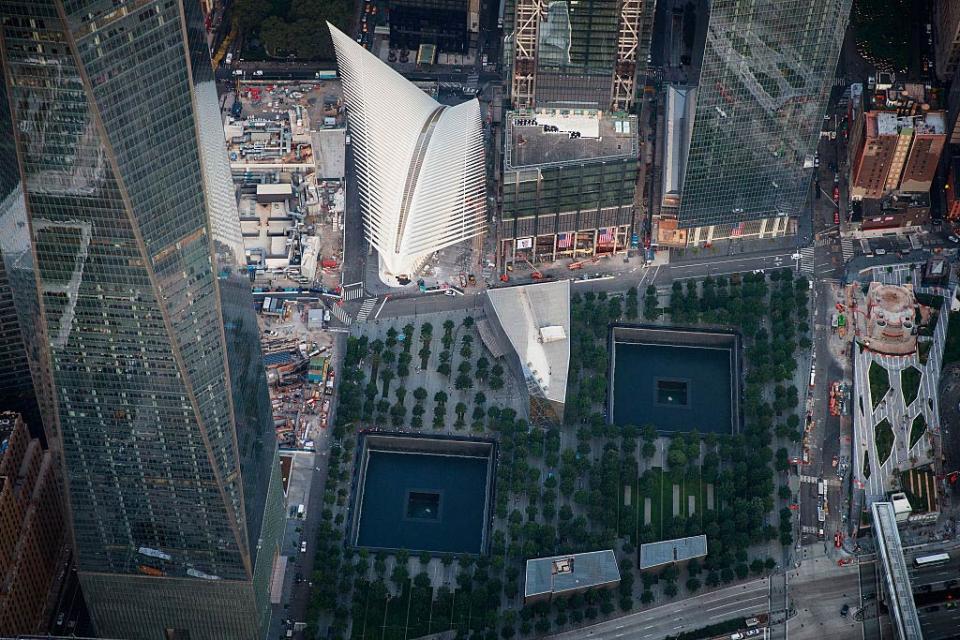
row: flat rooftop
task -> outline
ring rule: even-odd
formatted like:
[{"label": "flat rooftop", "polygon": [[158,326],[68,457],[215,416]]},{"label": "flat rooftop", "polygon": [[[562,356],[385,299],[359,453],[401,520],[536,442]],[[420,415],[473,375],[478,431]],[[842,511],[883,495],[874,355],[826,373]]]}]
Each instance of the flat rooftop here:
[{"label": "flat rooftop", "polygon": [[[562,163],[627,157],[636,158],[638,154],[638,129],[636,116],[611,115],[600,111],[584,110],[552,110],[548,109],[535,112],[509,112],[506,117],[507,131],[505,138],[505,170]],[[556,127],[559,131],[545,131],[544,127]],[[581,137],[571,137],[571,132],[578,132]]]},{"label": "flat rooftop", "polygon": [[705,535],[688,537],[644,544],[640,546],[639,566],[641,570],[707,556],[707,540]]},{"label": "flat rooftop", "polygon": [[343,180],[345,173],[345,143],[346,129],[322,129],[312,133],[313,144],[316,151],[315,156],[317,168],[317,175],[318,179]]},{"label": "flat rooftop", "polygon": [[620,574],[615,555],[612,549],[592,552],[542,558],[528,559],[526,566],[524,592],[524,598],[549,593],[560,594],[568,591],[582,589],[614,583],[620,580]]}]

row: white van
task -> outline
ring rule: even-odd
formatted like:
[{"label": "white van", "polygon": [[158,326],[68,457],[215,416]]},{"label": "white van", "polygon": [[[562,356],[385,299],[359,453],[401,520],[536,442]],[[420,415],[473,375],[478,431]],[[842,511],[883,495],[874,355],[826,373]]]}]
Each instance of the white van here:
[{"label": "white van", "polygon": [[305,513],[305,507],[302,503],[297,508],[297,517],[302,519],[304,517]]}]

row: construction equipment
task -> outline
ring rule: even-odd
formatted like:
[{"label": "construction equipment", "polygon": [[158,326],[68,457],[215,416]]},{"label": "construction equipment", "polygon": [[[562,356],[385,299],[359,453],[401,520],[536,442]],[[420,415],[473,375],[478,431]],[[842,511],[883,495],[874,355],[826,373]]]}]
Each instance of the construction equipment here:
[{"label": "construction equipment", "polygon": [[530,267],[533,272],[530,277],[534,280],[540,280],[544,277],[542,273],[534,267],[530,261],[524,257],[522,260]]}]

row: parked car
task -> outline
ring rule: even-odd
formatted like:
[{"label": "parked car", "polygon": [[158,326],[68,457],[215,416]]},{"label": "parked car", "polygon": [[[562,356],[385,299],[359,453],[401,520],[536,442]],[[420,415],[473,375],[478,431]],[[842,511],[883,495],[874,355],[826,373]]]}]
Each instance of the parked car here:
[{"label": "parked car", "polygon": [[264,75],[264,72],[261,70],[257,70],[252,74],[255,76],[259,77]]},{"label": "parked car", "polygon": [[956,243],[960,242],[960,239],[956,238],[958,237],[954,235],[949,235],[947,239],[952,243]]},{"label": "parked car", "polygon": [[848,604],[844,604],[841,609],[840,612],[842,616],[847,616],[850,608]]}]

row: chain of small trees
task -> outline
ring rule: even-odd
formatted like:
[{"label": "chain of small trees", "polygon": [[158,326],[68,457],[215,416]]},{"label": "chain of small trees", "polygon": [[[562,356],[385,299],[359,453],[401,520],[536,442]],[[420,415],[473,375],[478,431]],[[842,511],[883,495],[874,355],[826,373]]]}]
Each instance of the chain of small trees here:
[{"label": "chain of small trees", "polygon": [[[343,437],[344,428],[357,422],[419,429],[424,428],[428,393],[422,386],[409,391],[407,384],[415,358],[420,369],[425,370],[429,365],[434,337],[432,324],[424,323],[420,328],[418,341],[414,339],[416,328],[409,323],[399,331],[391,326],[384,339],[369,340],[366,336],[348,338],[340,389],[334,436]],[[459,338],[455,377],[453,369],[456,325],[451,319],[444,322],[437,372],[451,379],[455,390],[469,392],[480,385],[495,392],[503,388],[505,372],[503,365],[482,355],[473,360],[474,336],[469,330],[474,326],[474,319],[468,315],[459,326],[465,331]],[[491,413],[495,418],[501,408],[487,405],[486,393],[479,390],[472,394],[472,412],[466,402],[460,401],[453,406],[453,427],[458,430],[466,428],[468,420],[473,431],[483,431],[485,418]],[[431,424],[434,429],[443,429],[447,424],[449,413],[449,394],[441,390],[434,394]],[[363,372],[369,366],[369,379]],[[399,385],[390,387],[396,379]]]},{"label": "chain of small trees", "polygon": [[[288,2],[267,2],[263,0],[233,0],[231,13],[242,38],[249,40],[256,34],[269,55],[275,57],[293,55],[302,60],[334,60],[334,50],[329,32],[325,26],[327,21],[349,34],[353,20],[354,4],[348,0],[292,0]],[[247,56],[254,52],[248,50]]]}]

